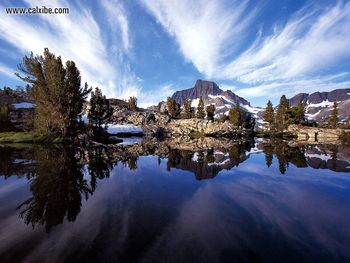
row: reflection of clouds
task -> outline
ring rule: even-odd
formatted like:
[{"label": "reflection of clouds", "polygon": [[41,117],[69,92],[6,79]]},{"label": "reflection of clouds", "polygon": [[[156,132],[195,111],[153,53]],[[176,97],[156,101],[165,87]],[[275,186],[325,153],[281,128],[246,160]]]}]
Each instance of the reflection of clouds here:
[{"label": "reflection of clouds", "polygon": [[[101,237],[101,233],[103,233],[103,239],[106,244],[115,244],[112,246],[108,246],[104,253],[108,254],[108,249],[114,249],[124,242],[127,236],[129,219],[131,212],[129,208],[129,204],[132,200],[131,196],[134,186],[139,179],[130,175],[127,169],[118,166],[111,172],[111,178],[99,181],[97,186],[98,190],[87,202],[84,202],[80,213],[74,223],[66,222],[52,229],[48,236],[42,227],[38,227],[33,231],[31,231],[31,226],[26,226],[22,220],[18,218],[18,211],[15,210],[16,205],[12,206],[13,210],[12,214],[5,220],[0,221],[1,236],[0,241],[5,241],[0,243],[0,254],[10,248],[15,248],[26,255],[26,262],[61,262],[65,258],[84,257],[84,253],[93,247],[94,243],[98,242]],[[25,250],[26,244],[29,240],[35,243],[29,250]],[[23,183],[27,180],[21,180]]]},{"label": "reflection of clouds", "polygon": [[[170,227],[169,226],[149,252],[148,257],[149,261],[159,256],[170,262],[183,262],[189,254],[198,255],[196,261],[206,260],[210,262],[216,262],[225,250],[235,251],[245,258],[243,248],[257,252],[259,257],[267,259],[273,254],[283,257],[283,253],[291,253],[293,249],[297,259],[301,255],[305,258],[323,253],[329,256],[343,255],[350,259],[348,248],[350,241],[350,227],[348,221],[350,214],[349,205],[341,195],[334,194],[326,182],[320,182],[320,187],[312,181],[281,179],[251,176],[244,176],[235,181],[227,183],[208,183],[197,191],[189,201],[184,204],[179,215]],[[273,250],[279,246],[279,253]]]},{"label": "reflection of clouds", "polygon": [[[273,168],[267,169],[258,159],[252,158],[230,171],[222,171],[220,176],[213,180],[197,182],[190,173],[177,170],[166,171],[166,162],[161,162],[159,169],[156,157],[140,157],[137,170],[131,171],[121,165],[116,166],[112,172],[110,178],[98,181],[96,191],[83,206],[79,215],[74,223],[66,222],[52,229],[48,236],[41,227],[33,231],[18,218],[18,211],[14,210],[6,219],[0,218],[0,255],[11,247],[26,256],[22,261],[31,262],[93,261],[97,262],[110,259],[123,261],[125,254],[138,253],[139,239],[145,241],[141,261],[146,262],[186,262],[191,261],[216,262],[235,259],[244,262],[252,262],[251,254],[262,260],[273,257],[280,262],[286,262],[284,256],[291,255],[290,261],[298,262],[301,256],[307,258],[324,254],[325,258],[338,255],[350,258],[350,254],[347,250],[350,243],[350,219],[349,194],[350,179],[341,173],[333,173],[321,177],[316,170],[306,169],[291,176],[282,176]],[[18,203],[27,197],[28,191],[20,197],[13,191],[4,196],[0,196],[0,203],[16,195]],[[17,180],[21,183],[26,180]]]}]

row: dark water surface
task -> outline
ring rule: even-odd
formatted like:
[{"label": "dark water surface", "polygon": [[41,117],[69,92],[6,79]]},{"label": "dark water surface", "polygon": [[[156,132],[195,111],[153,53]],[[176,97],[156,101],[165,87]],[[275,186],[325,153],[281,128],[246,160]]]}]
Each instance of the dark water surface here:
[{"label": "dark water surface", "polygon": [[120,149],[81,149],[20,145],[14,147],[0,146],[0,262],[350,262],[350,149],[344,146],[324,145],[295,145],[285,142],[260,142],[230,142],[200,150],[193,146],[170,146],[165,143],[142,143],[124,146]]}]

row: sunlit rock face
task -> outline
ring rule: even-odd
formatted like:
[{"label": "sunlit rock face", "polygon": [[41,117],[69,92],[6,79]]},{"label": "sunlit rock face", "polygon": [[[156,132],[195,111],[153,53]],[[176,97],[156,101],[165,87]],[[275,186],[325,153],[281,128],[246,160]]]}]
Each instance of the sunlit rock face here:
[{"label": "sunlit rock face", "polygon": [[298,137],[299,140],[303,140],[311,142],[329,142],[340,143],[339,140],[340,137],[344,131],[343,129],[337,129],[321,128],[311,127],[296,125],[291,125],[288,127],[288,131],[294,134]]},{"label": "sunlit rock face", "polygon": [[118,117],[116,122],[130,123],[138,127],[141,127],[145,135],[152,135],[156,134],[160,132],[168,136],[183,136],[185,137],[190,135],[193,133],[197,133],[216,136],[229,136],[235,133],[236,130],[228,121],[224,122],[214,122],[204,119],[199,119],[195,118],[189,119],[171,119],[168,115],[155,112],[135,112],[126,116]]}]

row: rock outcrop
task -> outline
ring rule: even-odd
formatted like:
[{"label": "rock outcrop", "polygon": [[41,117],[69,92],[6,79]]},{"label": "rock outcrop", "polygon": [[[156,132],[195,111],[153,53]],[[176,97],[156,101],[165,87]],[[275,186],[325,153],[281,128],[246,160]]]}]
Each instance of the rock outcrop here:
[{"label": "rock outcrop", "polygon": [[116,113],[114,117],[115,122],[120,123],[130,123],[143,129],[145,135],[150,137],[158,134],[162,134],[172,138],[174,136],[187,137],[194,134],[192,133],[197,133],[197,135],[216,136],[227,136],[227,137],[235,135],[237,131],[229,122],[212,122],[208,120],[195,118],[189,119],[171,119],[168,115],[155,112],[136,112],[126,115],[123,114],[119,115]]},{"label": "rock outcrop", "polygon": [[335,142],[339,140],[342,133],[345,132],[350,132],[350,130],[336,129],[318,128],[314,127],[310,127],[298,125],[291,125],[288,127],[288,131],[296,135],[300,141],[301,140],[302,140],[310,142]]}]

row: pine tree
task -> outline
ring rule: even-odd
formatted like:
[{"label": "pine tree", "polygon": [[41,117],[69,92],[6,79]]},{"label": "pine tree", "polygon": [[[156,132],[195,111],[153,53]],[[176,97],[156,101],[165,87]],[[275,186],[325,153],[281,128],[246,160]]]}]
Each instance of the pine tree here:
[{"label": "pine tree", "polygon": [[339,122],[338,113],[338,107],[337,109],[338,105],[336,101],[335,103],[334,101],[333,108],[330,118],[330,127],[336,129],[338,126],[338,120]]},{"label": "pine tree", "polygon": [[241,110],[238,102],[235,107],[236,108],[231,108],[229,111],[229,121],[230,121],[232,125],[236,126],[238,128],[240,127],[242,123],[241,118],[242,120],[241,114]]},{"label": "pine tree", "polygon": [[269,128],[271,131],[271,128],[275,118],[274,113],[273,105],[270,100],[269,100],[267,104],[263,118],[263,120],[269,124]]},{"label": "pine tree", "polygon": [[276,121],[275,121],[277,129],[281,131],[282,131],[287,127],[289,119],[288,113],[289,111],[289,103],[285,95],[282,95],[277,111],[276,116]]},{"label": "pine tree", "polygon": [[350,128],[350,114],[347,118],[346,123],[346,128]]},{"label": "pine tree", "polygon": [[12,122],[11,124],[9,113],[10,115],[10,106],[7,104],[0,107],[0,131],[8,131],[12,129]]},{"label": "pine tree", "polygon": [[197,109],[196,117],[200,119],[204,119],[205,117],[204,106],[204,102],[202,98],[202,95],[199,99],[199,101]]},{"label": "pine tree", "polygon": [[292,124],[301,124],[305,123],[305,103],[301,102],[300,101],[297,105],[290,108],[287,114],[289,118],[289,123]]},{"label": "pine tree", "polygon": [[77,120],[81,118],[84,104],[86,102],[87,96],[91,91],[86,82],[83,88],[81,85],[81,79],[80,72],[73,61],[67,61],[66,63],[65,82],[63,86],[63,90],[59,91],[60,95],[59,112],[63,116],[64,120],[64,125],[62,131],[63,136],[70,136],[75,135],[78,126],[78,122]]},{"label": "pine tree", "polygon": [[34,56],[32,52],[29,56],[25,56],[22,63],[17,67],[25,76],[21,76],[18,72],[16,75],[30,85],[30,94],[36,105],[35,111],[34,126],[38,132],[49,134],[53,133],[60,136],[71,136],[77,126],[78,120],[82,113],[84,103],[90,91],[86,85],[82,89],[81,84],[80,73],[74,62],[70,61],[66,62],[66,67],[62,65],[61,57],[57,57],[46,48],[43,56]]},{"label": "pine tree", "polygon": [[214,121],[214,117],[215,111],[216,109],[214,104],[210,104],[212,105],[208,105],[206,108],[207,115],[207,119],[211,121]]},{"label": "pine tree", "polygon": [[169,115],[173,118],[178,118],[180,114],[180,106],[175,100],[170,97],[168,97],[167,100],[167,108]]},{"label": "pine tree", "polygon": [[131,96],[128,101],[128,106],[129,110],[133,111],[137,111],[137,98],[133,96]]},{"label": "pine tree", "polygon": [[299,103],[298,103],[295,110],[294,123],[297,124],[301,124],[305,123],[305,107],[306,107],[305,103],[301,102]]},{"label": "pine tree", "polygon": [[88,114],[89,125],[94,133],[95,137],[98,137],[104,134],[106,125],[110,122],[111,117],[113,113],[113,108],[110,106],[109,101],[102,93],[100,89],[96,87],[95,89],[96,90],[91,92],[90,107]]},{"label": "pine tree", "polygon": [[186,119],[190,119],[192,117],[192,113],[191,102],[189,99],[185,99],[183,106],[183,118]]}]

